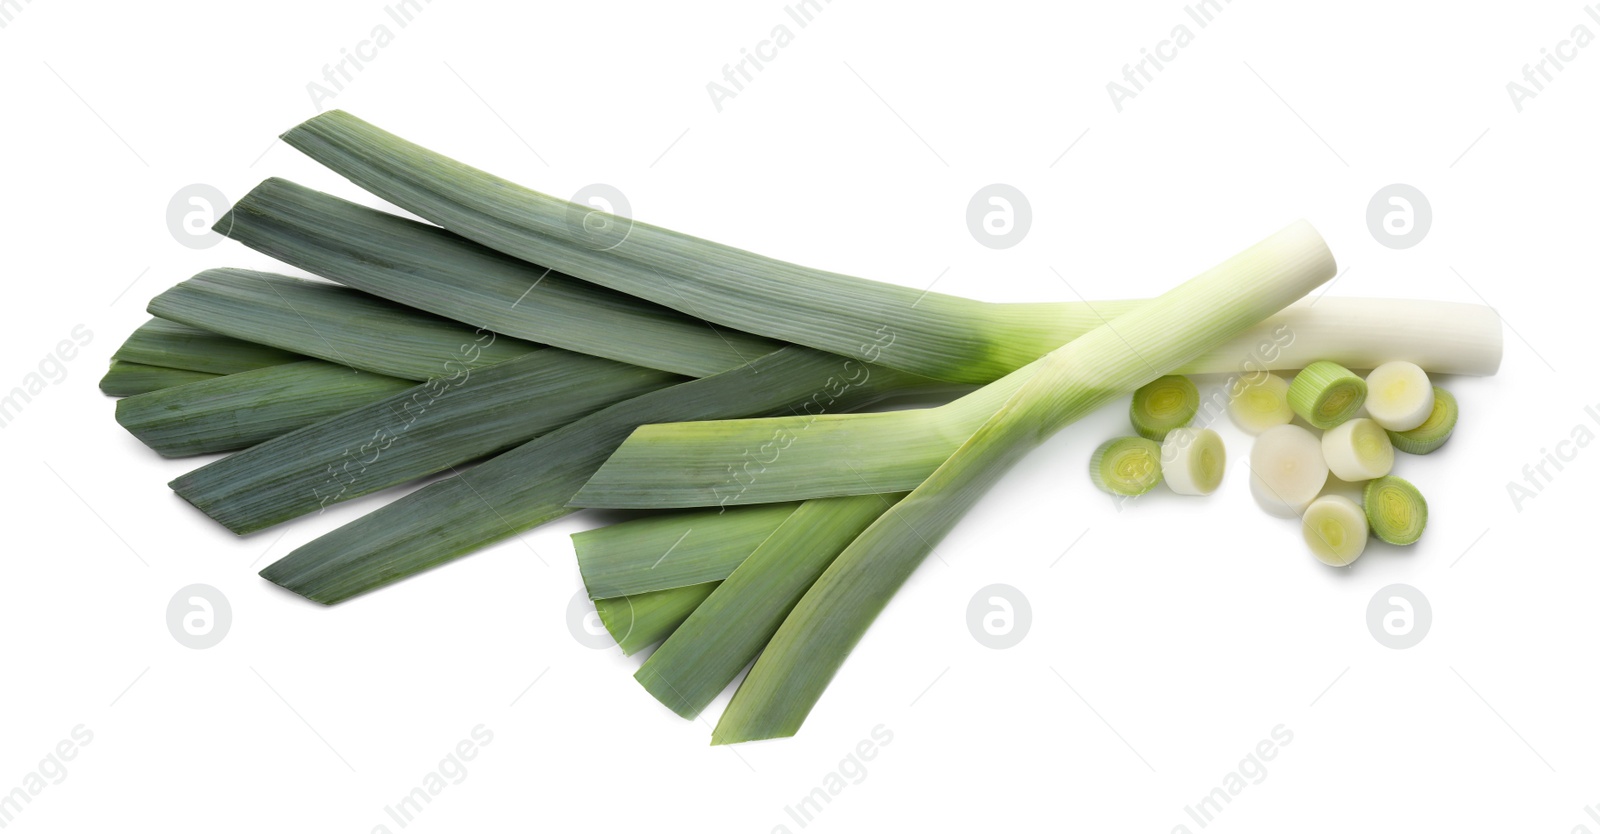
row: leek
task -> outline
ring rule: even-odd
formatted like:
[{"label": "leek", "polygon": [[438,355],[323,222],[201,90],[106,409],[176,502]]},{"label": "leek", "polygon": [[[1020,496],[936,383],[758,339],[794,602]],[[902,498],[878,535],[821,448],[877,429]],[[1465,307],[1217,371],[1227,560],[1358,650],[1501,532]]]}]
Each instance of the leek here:
[{"label": "leek", "polygon": [[698,377],[732,369],[782,346],[778,343],[729,330],[718,330],[693,317],[505,256],[435,227],[351,203],[283,180],[269,179],[245,196],[216,225],[216,230],[254,249],[331,280],[395,302],[506,335],[633,364]]},{"label": "leek", "polygon": [[195,382],[220,378],[219,374],[150,365],[124,361],[113,361],[104,377],[98,382],[101,392],[114,397],[124,397],[138,395]]},{"label": "leek", "polygon": [[207,379],[196,383],[125,398],[117,403],[116,419],[123,427],[161,455],[171,457],[229,451],[253,445],[413,387],[410,381],[357,371],[340,365],[310,359]]},{"label": "leek", "polygon": [[870,495],[816,500],[803,503],[710,594],[644,663],[635,676],[642,686],[667,707],[687,719],[698,715],[759,653],[797,603],[838,554],[903,496]]},{"label": "leek", "polygon": [[306,357],[269,346],[239,339],[173,321],[156,318],[148,321],[135,330],[111,357],[113,361],[215,374],[229,374],[297,361]]},{"label": "leek", "polygon": [[1372,419],[1363,417],[1350,420],[1325,432],[1321,439],[1323,456],[1331,473],[1342,480],[1350,482],[1366,481],[1389,474],[1394,462],[1394,447],[1384,429]]},{"label": "leek", "polygon": [[794,513],[798,504],[774,504],[723,511],[706,511],[661,515],[623,522],[572,535],[578,564],[591,599],[627,596],[722,580]]},{"label": "leek", "polygon": [[1299,517],[1324,488],[1329,472],[1323,454],[1321,440],[1310,432],[1296,425],[1284,425],[1269,429],[1257,437],[1250,454],[1251,491],[1258,504],[1270,514],[1284,518]]},{"label": "leek", "polygon": [[[568,500],[630,433],[642,423],[709,419],[810,410],[850,410],[917,387],[914,380],[904,374],[793,346],[776,351],[740,368],[656,391],[604,409],[522,445],[462,473],[430,485],[304,545],[261,572],[265,578],[319,602],[331,604],[380,587],[574,511]],[[924,382],[931,391],[941,386]]]},{"label": "leek", "polygon": [[1363,507],[1373,533],[1382,541],[1396,545],[1411,545],[1420,538],[1426,526],[1428,514],[1427,504],[1419,490],[1410,482],[1390,474],[1368,482],[1363,491]]},{"label": "leek", "polygon": [[1372,418],[1386,430],[1401,432],[1415,429],[1429,419],[1433,409],[1434,388],[1426,372],[1414,363],[1401,361],[1383,363],[1371,371],[1364,382],[1369,392],[1367,409]]},{"label": "leek", "polygon": [[1368,395],[1367,382],[1336,362],[1323,360],[1312,363],[1295,376],[1288,389],[1287,399],[1296,414],[1318,429],[1332,429],[1354,416],[1361,408]]},{"label": "leek", "polygon": [[532,352],[538,346],[426,314],[348,288],[237,268],[206,271],[158,295],[149,304],[150,311],[159,316],[234,337],[381,374],[418,381],[459,374],[463,369],[489,365]]},{"label": "leek", "polygon": [[693,611],[707,599],[719,583],[710,582],[702,584],[627,596],[594,600],[595,608],[603,624],[625,655],[631,655],[660,642],[673,632]]},{"label": "leek", "polygon": [[1200,352],[1273,314],[1335,274],[1332,256],[1309,224],[1299,223],[1039,360],[1025,382],[927,479],[844,549],[787,617],[739,687],[713,733],[713,744],[793,735],[854,646],[922,559],[1013,463],[1057,431],[1115,397],[1170,372]]},{"label": "leek", "polygon": [[[614,403],[669,385],[678,378],[665,373],[553,349],[543,349],[488,367],[437,378],[258,445],[188,473],[171,482],[173,491],[237,534],[249,533],[390,486],[425,476],[522,443]],[[437,525],[437,519],[416,519]]]},{"label": "leek", "polygon": [[1162,445],[1160,463],[1163,479],[1174,493],[1185,495],[1208,495],[1219,487],[1225,471],[1226,453],[1220,434],[1209,428],[1179,428],[1170,432]]},{"label": "leek", "polygon": [[1343,495],[1331,494],[1319,497],[1307,507],[1302,520],[1302,534],[1309,548],[1318,560],[1331,566],[1342,567],[1351,564],[1364,550],[1368,540],[1368,523],[1361,507]]}]

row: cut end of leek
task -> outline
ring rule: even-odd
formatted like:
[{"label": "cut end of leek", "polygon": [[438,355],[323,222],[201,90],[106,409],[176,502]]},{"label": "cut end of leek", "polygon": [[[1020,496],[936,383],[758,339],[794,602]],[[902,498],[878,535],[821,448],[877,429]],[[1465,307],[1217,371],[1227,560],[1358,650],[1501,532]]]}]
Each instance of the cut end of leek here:
[{"label": "cut end of leek", "polygon": [[1372,418],[1386,429],[1397,432],[1412,430],[1422,425],[1432,413],[1434,389],[1425,371],[1414,363],[1398,361],[1383,364],[1372,370],[1366,379],[1368,394],[1367,409]]},{"label": "cut end of leek", "polygon": [[1288,401],[1295,413],[1317,428],[1326,430],[1341,424],[1354,416],[1368,398],[1368,382],[1342,366],[1328,361],[1317,361],[1307,366],[1296,375],[1289,388]]},{"label": "cut end of leek", "polygon": [[1195,417],[1199,407],[1199,392],[1194,383],[1185,376],[1168,374],[1134,391],[1130,407],[1130,421],[1139,436],[1158,442],[1163,441],[1171,430],[1185,426]]},{"label": "cut end of leek", "polygon": [[1310,504],[1302,519],[1302,532],[1307,545],[1318,560],[1331,566],[1342,567],[1351,564],[1364,551],[1368,538],[1368,521],[1361,508],[1353,500],[1341,495],[1324,495]]},{"label": "cut end of leek", "polygon": [[1432,410],[1428,418],[1420,425],[1413,429],[1405,431],[1389,431],[1388,436],[1394,447],[1403,453],[1419,455],[1428,454],[1443,446],[1453,433],[1458,417],[1458,404],[1452,394],[1434,385]]},{"label": "cut end of leek", "polygon": [[1374,534],[1384,542],[1396,545],[1410,545],[1421,537],[1427,523],[1427,504],[1419,490],[1410,482],[1395,476],[1386,476],[1367,483],[1363,494],[1365,514]]},{"label": "cut end of leek", "polygon": [[1245,377],[1236,378],[1232,383],[1228,405],[1229,416],[1238,427],[1250,434],[1257,435],[1270,428],[1290,423],[1295,415],[1288,402],[1289,382],[1281,377],[1268,373],[1258,373]]},{"label": "cut end of leek", "polygon": [[1295,425],[1284,425],[1267,430],[1258,437],[1252,449],[1250,459],[1252,495],[1269,514],[1285,518],[1299,517],[1321,491],[1329,475],[1320,440],[1308,431]]},{"label": "cut end of leek", "polygon": [[1352,482],[1366,481],[1388,475],[1394,464],[1394,448],[1386,431],[1374,420],[1363,417],[1348,421],[1325,432],[1321,441],[1324,458],[1331,472],[1340,479]]},{"label": "cut end of leek", "polygon": [[1168,433],[1162,445],[1161,469],[1164,480],[1173,492],[1184,495],[1208,495],[1217,489],[1223,477],[1226,463],[1225,447],[1219,434],[1208,428],[1177,428]]},{"label": "cut end of leek", "polygon": [[1148,492],[1162,481],[1162,447],[1154,441],[1140,437],[1120,437],[1104,442],[1093,453],[1090,463],[1090,475],[1096,487],[1110,494],[1120,496],[1137,496]]}]

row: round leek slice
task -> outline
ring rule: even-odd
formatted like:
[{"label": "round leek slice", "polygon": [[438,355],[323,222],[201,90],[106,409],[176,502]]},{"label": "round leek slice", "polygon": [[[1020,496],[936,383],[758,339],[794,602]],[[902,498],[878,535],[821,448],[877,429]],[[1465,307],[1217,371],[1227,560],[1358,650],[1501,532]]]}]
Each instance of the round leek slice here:
[{"label": "round leek slice", "polygon": [[1130,420],[1137,433],[1142,437],[1159,442],[1165,439],[1172,429],[1186,426],[1198,412],[1200,397],[1196,385],[1186,377],[1179,375],[1170,375],[1161,377],[1135,391],[1130,406]]},{"label": "round leek slice", "polygon": [[1323,360],[1311,363],[1294,377],[1288,392],[1288,401],[1295,412],[1314,427],[1326,430],[1342,423],[1354,416],[1368,396],[1368,383],[1349,370],[1335,363]]},{"label": "round leek slice", "polygon": [[1351,564],[1364,551],[1368,538],[1368,522],[1361,507],[1345,496],[1330,494],[1318,498],[1309,505],[1302,519],[1302,532],[1307,545],[1318,560],[1331,566],[1342,567]]},{"label": "round leek slice", "polygon": [[1283,425],[1266,430],[1256,439],[1250,458],[1252,495],[1269,514],[1286,518],[1298,517],[1317,496],[1327,481],[1328,468],[1324,460],[1320,440],[1308,431],[1295,425]]},{"label": "round leek slice", "polygon": [[1260,373],[1238,378],[1232,384],[1228,406],[1229,416],[1237,426],[1248,433],[1255,435],[1275,426],[1287,424],[1292,421],[1294,413],[1287,400],[1290,383],[1276,374]]},{"label": "round leek slice", "polygon": [[1418,541],[1427,523],[1427,506],[1424,498],[1414,485],[1403,479],[1391,475],[1373,480],[1366,485],[1363,496],[1366,516],[1374,534],[1383,541],[1395,545],[1408,545]]},{"label": "round leek slice", "polygon": [[1428,454],[1438,449],[1450,438],[1458,418],[1458,405],[1453,395],[1436,385],[1433,389],[1433,406],[1429,416],[1419,427],[1406,431],[1389,431],[1388,435],[1394,447],[1404,453],[1419,455]]},{"label": "round leek slice", "polygon": [[1343,480],[1353,482],[1370,480],[1389,474],[1394,464],[1394,448],[1386,431],[1374,420],[1363,417],[1350,420],[1326,431],[1321,440],[1324,458],[1332,474]]},{"label": "round leek slice", "polygon": [[1387,430],[1399,432],[1412,430],[1422,425],[1432,413],[1434,389],[1425,371],[1413,363],[1401,361],[1384,363],[1371,371],[1366,380],[1368,395],[1366,404],[1369,415]]},{"label": "round leek slice", "polygon": [[1226,461],[1225,447],[1219,434],[1208,428],[1176,428],[1169,432],[1162,446],[1161,468],[1164,480],[1173,492],[1184,495],[1208,495],[1218,487],[1223,477]]},{"label": "round leek slice", "polygon": [[1102,443],[1093,453],[1090,463],[1090,475],[1096,487],[1112,495],[1134,496],[1146,493],[1162,480],[1161,457],[1161,446],[1153,441],[1142,437],[1119,437]]}]

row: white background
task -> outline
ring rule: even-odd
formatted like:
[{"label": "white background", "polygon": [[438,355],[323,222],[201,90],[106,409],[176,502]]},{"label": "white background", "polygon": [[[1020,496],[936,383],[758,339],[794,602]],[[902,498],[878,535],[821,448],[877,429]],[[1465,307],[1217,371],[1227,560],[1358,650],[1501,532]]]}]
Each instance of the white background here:
[{"label": "white background", "polygon": [[[80,323],[95,334],[68,371],[4,427],[6,567],[0,586],[0,791],[10,791],[79,724],[94,738],[6,829],[31,832],[117,828],[371,831],[477,725],[494,738],[408,830],[801,830],[786,813],[880,725],[894,738],[805,828],[818,831],[941,829],[1199,830],[1185,813],[1281,723],[1294,738],[1207,828],[1216,831],[1600,831],[1584,806],[1600,802],[1596,762],[1594,505],[1600,450],[1582,449],[1520,513],[1506,489],[1581,424],[1600,434],[1584,406],[1600,404],[1594,368],[1597,45],[1586,48],[1518,113],[1505,87],[1580,24],[1600,33],[1579,2],[1505,5],[1233,2],[1202,30],[1176,4],[830,4],[802,30],[777,3],[557,4],[434,2],[400,30],[377,3],[17,3],[1,32],[0,216],[8,297],[0,389],[19,384]],[[394,490],[241,541],[196,513],[163,485],[195,462],[159,460],[120,429],[94,383],[152,295],[208,266],[272,266],[228,241],[202,252],[179,246],[165,224],[167,200],[192,182],[236,198],[269,174],[372,202],[272,137],[316,112],[306,85],[385,22],[395,37],[331,102],[401,135],[555,195],[601,181],[624,190],[638,218],[804,264],[997,301],[1152,296],[1302,215],[1320,227],[1341,263],[1332,295],[1421,297],[1494,304],[1507,325],[1503,368],[1495,378],[1444,380],[1462,403],[1461,427],[1443,452],[1399,465],[1430,499],[1428,534],[1413,548],[1372,547],[1350,570],[1324,568],[1305,552],[1296,526],[1258,512],[1240,470],[1247,438],[1223,421],[1234,465],[1219,495],[1194,501],[1158,492],[1119,513],[1084,477],[1093,445],[1126,429],[1120,402],[1058,436],[1010,474],[921,568],[856,650],[795,740],[709,748],[710,724],[677,719],[629,680],[637,661],[579,644],[564,617],[580,584],[567,534],[596,522],[583,514],[335,609],[316,607],[255,577],[270,560],[394,497]],[[968,198],[995,181],[1019,187],[1033,206],[1032,232],[1003,252],[977,245],[964,224]],[[217,648],[179,646],[163,622],[169,597],[192,582],[219,587],[232,603],[233,628]],[[1412,584],[1432,601],[1433,628],[1415,649],[1390,650],[1367,633],[1366,604],[1381,586]],[[1016,649],[983,649],[966,630],[967,602],[990,583],[1012,584],[1031,601],[1033,627]],[[1368,198],[1396,181],[1418,186],[1432,203],[1433,229],[1412,249],[1380,247],[1366,226]],[[1105,84],[1185,22],[1195,40],[1119,114]],[[795,39],[719,113],[705,86],[784,22]]]}]

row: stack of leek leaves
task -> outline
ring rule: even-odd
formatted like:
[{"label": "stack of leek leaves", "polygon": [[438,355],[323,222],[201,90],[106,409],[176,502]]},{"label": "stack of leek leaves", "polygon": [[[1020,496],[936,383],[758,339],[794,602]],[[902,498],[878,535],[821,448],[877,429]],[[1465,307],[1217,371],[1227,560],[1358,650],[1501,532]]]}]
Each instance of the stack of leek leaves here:
[{"label": "stack of leek leaves", "polygon": [[[1436,373],[1493,374],[1500,360],[1499,318],[1479,305],[1330,298],[1294,303],[1334,274],[1333,256],[1310,225],[1297,222],[1155,300],[995,305],[808,269],[603,213],[519,187],[333,110],[290,130],[284,141],[362,187],[435,225],[407,220],[276,179],[263,182],[217,223],[218,232],[336,285],[242,270],[209,270],[153,299],[151,320],[120,349],[102,387],[120,395],[118,421],[163,455],[241,450],[172,481],[179,495],[238,534],[253,532],[380,489],[449,470],[455,473],[306,544],[261,572],[274,583],[331,605],[586,507],[670,510],[574,536],[581,570],[602,619],[627,653],[661,643],[636,676],[650,693],[683,716],[695,716],[755,660],[712,736],[716,744],[793,735],[855,642],[922,558],[1014,460],[1074,419],[1164,374],[1294,369],[1324,358],[1361,368],[1402,357]],[[939,407],[850,415],[891,396],[952,397]]]}]

